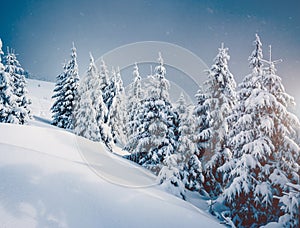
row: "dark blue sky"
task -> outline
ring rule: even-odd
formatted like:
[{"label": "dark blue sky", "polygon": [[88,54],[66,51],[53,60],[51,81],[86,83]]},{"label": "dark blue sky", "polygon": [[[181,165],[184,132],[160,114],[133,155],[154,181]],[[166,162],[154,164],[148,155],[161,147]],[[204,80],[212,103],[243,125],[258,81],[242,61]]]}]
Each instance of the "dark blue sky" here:
[{"label": "dark blue sky", "polygon": [[278,66],[278,73],[283,79],[287,89],[292,95],[297,96],[300,70],[300,0],[289,0],[285,1],[271,0],[212,0],[184,1],[180,0],[150,1],[97,1],[87,0],[83,1],[73,0],[10,0],[1,2],[0,25],[0,35],[5,46],[9,46],[15,49],[22,65],[34,75],[52,80],[61,72],[64,59],[68,59],[73,40],[78,50],[78,58],[81,75],[85,72],[88,64],[88,52],[92,51],[95,59],[109,51],[122,45],[139,41],[164,41],[179,45],[192,51],[210,65],[221,42],[228,46],[231,57],[230,68],[239,83],[243,76],[249,72],[247,59],[253,48],[252,43],[255,37],[255,32],[259,34],[264,45],[265,57],[267,57],[268,45],[272,43],[274,58],[281,58],[285,61]]}]

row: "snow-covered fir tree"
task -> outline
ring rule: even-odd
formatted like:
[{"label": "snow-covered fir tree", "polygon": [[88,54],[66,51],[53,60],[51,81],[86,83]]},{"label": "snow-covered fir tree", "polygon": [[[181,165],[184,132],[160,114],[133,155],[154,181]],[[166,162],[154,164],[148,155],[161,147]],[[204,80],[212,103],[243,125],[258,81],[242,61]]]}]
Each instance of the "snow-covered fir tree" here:
[{"label": "snow-covered fir tree", "polygon": [[227,134],[231,124],[228,118],[232,113],[236,100],[236,94],[235,90],[236,84],[232,74],[230,72],[228,66],[228,62],[230,58],[228,54],[228,48],[224,48],[223,43],[220,49],[219,47],[219,52],[215,58],[212,66],[209,71],[208,79],[205,83],[206,89],[206,95],[207,97],[204,103],[204,108],[207,108],[208,114],[206,122],[209,123],[209,128],[203,132],[204,137],[209,137],[207,151],[203,156],[205,168],[205,178],[204,187],[208,194],[213,198],[219,195],[222,191],[223,185],[223,173],[218,171],[218,167],[229,161],[231,155],[230,151],[227,147],[228,141]]},{"label": "snow-covered fir tree", "polygon": [[[108,112],[105,104],[102,97],[101,82],[99,77],[99,73],[94,61],[92,55],[90,55],[90,64],[86,76],[81,80],[78,92],[79,94],[77,104],[76,106],[75,119],[76,117],[75,134],[83,136],[94,141],[103,141],[111,150],[111,142],[112,140],[110,127],[105,123],[105,118]],[[87,107],[88,104],[91,107]]]},{"label": "snow-covered fir tree", "polygon": [[90,70],[88,73],[90,72],[92,76],[90,77],[91,79],[90,83],[94,83],[92,84],[94,85],[90,84],[92,92],[91,96],[92,100],[92,103],[95,109],[96,113],[96,119],[100,134],[101,139],[102,143],[103,141],[109,149],[112,150],[113,139],[111,133],[111,126],[107,123],[105,122],[106,118],[108,115],[108,110],[103,100],[103,94],[101,88],[101,81],[99,77],[99,73],[97,68],[94,62],[92,55],[91,56],[91,63]]},{"label": "snow-covered fir tree", "polygon": [[202,165],[197,155],[197,150],[196,145],[193,140],[193,137],[195,133],[195,119],[192,114],[192,110],[193,106],[188,106],[186,102],[185,98],[182,93],[176,104],[175,111],[178,115],[178,136],[179,134],[177,152],[179,157],[178,162],[178,168],[179,168],[182,180],[186,188],[193,191],[199,191],[199,193],[202,188],[202,184],[204,179],[202,172]]},{"label": "snow-covered fir tree", "polygon": [[202,87],[200,86],[195,96],[197,100],[197,103],[194,109],[193,113],[195,117],[195,133],[193,139],[194,143],[196,144],[197,156],[200,160],[202,159],[203,155],[207,152],[210,145],[209,143],[210,135],[211,135],[210,131],[208,107],[208,102],[205,101],[209,98],[209,94],[206,94]]},{"label": "snow-covered fir tree", "polygon": [[75,128],[74,130],[77,135],[82,136],[90,140],[95,141],[100,141],[101,137],[98,125],[96,118],[96,111],[92,103],[91,95],[91,91],[87,90],[86,90],[80,86],[79,89],[80,98],[77,105],[75,114],[76,116],[76,123]]},{"label": "snow-covered fir tree", "polygon": [[8,123],[23,124],[27,122],[30,117],[30,111],[28,106],[29,104],[29,100],[27,97],[26,83],[23,73],[22,69],[14,54],[9,52],[7,56],[5,57],[4,62],[8,62],[5,67],[2,63],[1,55],[3,55],[2,46],[2,42],[0,39],[0,122]]},{"label": "snow-covered fir tree", "polygon": [[299,149],[300,149],[295,141],[297,132],[300,126],[298,118],[293,114],[289,110],[295,106],[294,98],[289,95],[285,91],[281,78],[276,74],[276,70],[275,65],[278,61],[272,61],[271,50],[271,45],[270,48],[270,58],[267,62],[268,66],[265,70],[262,83],[264,88],[271,94],[273,95],[282,107],[284,113],[280,113],[281,109],[275,111],[276,116],[274,116],[274,127],[272,136],[272,140],[275,147],[275,151],[277,151],[275,160],[280,161],[280,168],[284,171],[287,176],[297,179],[297,174],[300,170],[299,171],[299,167],[295,167],[295,166],[299,160]]},{"label": "snow-covered fir tree", "polygon": [[[273,162],[271,163],[272,167],[272,171],[270,177],[271,182],[274,189],[276,197],[285,197],[283,193],[288,194],[295,189],[292,186],[300,184],[299,176],[300,172],[299,160],[300,156],[300,148],[295,141],[296,131],[300,125],[298,118],[288,110],[295,105],[294,98],[286,93],[280,77],[276,73],[275,64],[282,60],[272,61],[271,45],[270,48],[270,56],[269,61],[266,62],[268,66],[265,70],[262,80],[263,87],[272,95],[275,97],[277,103],[271,117],[272,133],[271,138],[274,149],[271,158]],[[273,204],[277,205],[277,200],[273,200]]]},{"label": "snow-covered fir tree", "polygon": [[79,78],[77,60],[77,56],[76,49],[73,42],[73,46],[71,50],[71,60],[64,64],[64,69],[63,73],[59,74],[57,77],[56,84],[54,90],[54,95],[51,97],[55,100],[51,110],[53,114],[52,119],[52,124],[62,128],[69,129],[74,129],[74,122],[75,124],[74,115],[74,108],[75,100],[78,94]]},{"label": "snow-covered fir tree", "polygon": [[[177,137],[176,134],[176,122],[177,116],[172,110],[172,106],[169,100],[169,82],[165,77],[166,72],[161,55],[159,55],[159,64],[155,69],[155,75],[149,77],[150,85],[148,91],[148,95],[144,100],[143,98],[141,109],[138,115],[140,123],[140,127],[138,131],[126,146],[131,154],[128,158],[151,170],[156,174],[158,174],[163,166],[164,160],[175,153]],[[165,164],[169,163],[166,159]]]},{"label": "snow-covered fir tree", "polygon": [[117,81],[116,83],[117,77],[116,75],[117,73],[114,67],[112,67],[112,69],[109,75],[109,84],[107,89],[108,99],[107,101],[108,111],[110,111],[112,105],[117,92]]},{"label": "snow-covered fir tree", "polygon": [[178,165],[179,165],[181,157],[179,154],[175,153],[176,154],[167,155],[163,161],[163,165],[158,175],[158,180],[162,185],[165,189],[165,190],[174,195],[181,198],[185,199],[185,185],[183,181],[182,180],[180,169]]},{"label": "snow-covered fir tree", "polygon": [[[211,131],[209,123],[210,119],[207,117],[209,117],[208,108],[208,102],[205,101],[209,98],[209,94],[205,93],[205,92],[201,86],[200,86],[195,96],[197,100],[197,104],[195,106],[193,111],[194,119],[194,132],[193,139],[192,139],[195,145],[196,150],[192,161],[191,159],[189,167],[195,166],[196,168],[201,165],[203,170],[203,157],[207,155],[206,154],[210,153],[209,146],[210,148],[210,143]],[[200,192],[200,193],[205,195],[207,194],[203,187],[199,188]],[[199,177],[204,178],[204,177],[199,176]],[[202,173],[203,175],[203,171],[202,169]],[[198,180],[202,180],[200,179],[198,178]],[[204,181],[203,179],[202,182]]]},{"label": "snow-covered fir tree", "polygon": [[118,67],[118,71],[113,73],[115,88],[115,95],[112,102],[109,113],[109,125],[110,125],[114,142],[122,146],[124,146],[124,145],[126,141],[125,129],[126,123],[126,114],[125,91],[123,86],[123,82],[121,76],[119,68]]},{"label": "snow-covered fir tree", "polygon": [[191,117],[183,94],[181,94],[174,111],[178,117],[178,127],[177,133],[179,136],[178,140],[177,147],[174,153],[165,157],[163,161],[163,166],[158,176],[158,180],[167,191],[176,196],[185,199],[185,186],[191,187],[197,187],[199,183],[197,183],[199,175],[199,166],[197,167],[196,165],[191,167],[189,161],[193,161],[193,154],[195,151],[194,145],[191,140],[191,136],[193,132],[193,121]]},{"label": "snow-covered fir tree", "polygon": [[272,214],[272,192],[270,183],[267,177],[270,168],[267,162],[273,150],[273,146],[270,138],[272,127],[267,125],[269,120],[268,111],[275,99],[266,92],[261,86],[262,68],[262,45],[258,36],[254,42],[255,48],[249,59],[252,71],[250,75],[246,76],[243,81],[239,86],[238,96],[238,100],[236,108],[236,118],[234,126],[229,133],[231,150],[234,157],[219,169],[225,173],[229,173],[227,177],[229,179],[228,186],[224,191],[224,196],[225,203],[230,209],[231,218],[234,224],[238,226],[245,226],[262,224],[266,224],[268,220],[267,216]]},{"label": "snow-covered fir tree", "polygon": [[2,50],[2,41],[0,38],[0,122],[5,123],[17,123],[18,121],[17,117],[14,114],[13,110],[17,108],[16,97],[13,92],[12,80],[11,80],[10,76],[6,71],[5,73],[5,68],[3,64],[2,65],[2,60],[1,55],[3,55],[4,54]]},{"label": "snow-covered fir tree", "polygon": [[141,101],[143,98],[143,94],[141,86],[141,78],[137,64],[135,64],[133,72],[133,83],[130,84],[129,87],[127,99],[126,109],[127,113],[126,130],[126,135],[127,139],[131,140],[133,136],[137,133],[137,129],[139,125],[139,119],[138,121],[139,116],[138,113],[140,109],[141,105]]},{"label": "snow-covered fir tree", "polygon": [[16,97],[16,102],[19,110],[14,113],[17,115],[18,123],[21,124],[27,123],[30,118],[30,109],[29,107],[31,102],[29,98],[28,99],[27,83],[25,77],[25,72],[18,61],[16,56],[13,51],[10,51],[8,47],[7,51],[7,55],[4,58],[5,67],[5,71],[10,75],[11,83],[12,81],[13,92]]},{"label": "snow-covered fir tree", "polygon": [[111,76],[103,58],[101,58],[101,62],[99,71],[100,77],[100,86],[103,96],[103,100],[108,110],[107,116],[105,118],[105,122],[107,122],[109,117],[108,114],[113,101],[113,99],[115,95],[115,89],[114,78],[113,74],[116,72],[112,72]]},{"label": "snow-covered fir tree", "polygon": [[[264,72],[262,66],[262,45],[257,35],[254,43],[255,48],[249,59],[252,72],[243,81],[239,86],[238,99],[238,104],[235,109],[237,117],[229,135],[230,139],[230,144],[233,156],[231,160],[218,169],[227,174],[228,185],[221,198],[230,209],[231,218],[234,224],[238,226],[258,226],[266,224],[273,221],[278,221],[280,213],[280,204],[278,198],[282,193],[283,186],[286,186],[288,179],[288,173],[280,168],[285,158],[277,155],[282,155],[283,151],[299,151],[298,147],[289,137],[289,132],[292,128],[291,124],[297,123],[293,116],[289,114],[286,107],[276,99],[276,97],[270,92],[272,88],[266,88],[264,81],[269,77]],[[291,98],[284,91],[282,85],[277,84],[277,89],[282,92],[280,97]],[[277,142],[281,143],[281,149]]]}]

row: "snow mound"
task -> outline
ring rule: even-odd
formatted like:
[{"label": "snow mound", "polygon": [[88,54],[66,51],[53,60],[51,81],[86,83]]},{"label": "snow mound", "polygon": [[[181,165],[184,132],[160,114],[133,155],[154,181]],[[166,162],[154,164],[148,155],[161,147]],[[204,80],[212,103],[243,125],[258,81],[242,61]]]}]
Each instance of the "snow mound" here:
[{"label": "snow mound", "polygon": [[190,204],[162,191],[156,184],[153,175],[139,167],[115,155],[108,153],[102,144],[89,141],[62,130],[32,126],[24,126],[5,124],[0,124],[0,219],[2,227],[192,227],[200,225],[204,227],[217,227],[221,225]]}]

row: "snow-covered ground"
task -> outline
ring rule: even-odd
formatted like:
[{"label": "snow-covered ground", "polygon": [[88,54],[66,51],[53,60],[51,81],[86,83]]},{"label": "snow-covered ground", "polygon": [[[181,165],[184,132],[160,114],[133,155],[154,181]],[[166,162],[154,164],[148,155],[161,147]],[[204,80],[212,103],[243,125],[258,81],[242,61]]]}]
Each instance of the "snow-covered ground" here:
[{"label": "snow-covered ground", "polygon": [[[54,84],[29,79],[28,91],[33,103],[32,108],[35,120],[31,121],[29,126],[23,126],[0,123],[0,227],[199,227],[217,227],[221,225],[206,212],[188,203],[165,192],[156,182],[156,178],[148,171],[118,156],[107,151],[101,143],[94,143],[63,130],[49,125],[50,114],[48,110],[51,105],[51,95]],[[196,203],[198,207],[205,208],[205,203],[199,199]]]}]

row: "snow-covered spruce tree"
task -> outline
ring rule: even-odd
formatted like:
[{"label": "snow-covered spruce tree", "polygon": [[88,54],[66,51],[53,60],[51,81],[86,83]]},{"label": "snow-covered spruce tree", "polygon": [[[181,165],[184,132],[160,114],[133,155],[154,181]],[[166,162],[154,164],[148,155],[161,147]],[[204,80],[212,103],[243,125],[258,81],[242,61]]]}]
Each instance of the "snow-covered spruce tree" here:
[{"label": "snow-covered spruce tree", "polygon": [[210,135],[211,135],[210,131],[208,107],[208,102],[205,101],[209,98],[209,94],[205,93],[202,87],[200,86],[195,96],[197,100],[197,103],[195,107],[193,112],[195,119],[195,133],[193,139],[193,140],[196,144],[197,156],[199,160],[201,160],[203,155],[207,152],[210,145],[209,143]]},{"label": "snow-covered spruce tree", "polygon": [[227,188],[224,191],[224,196],[225,203],[230,209],[231,218],[234,224],[238,226],[256,226],[266,224],[268,220],[267,216],[273,214],[272,207],[272,191],[270,183],[267,176],[270,172],[268,163],[270,155],[274,148],[270,139],[272,127],[267,123],[271,123],[268,113],[268,109],[271,110],[275,101],[274,97],[269,95],[261,86],[262,68],[262,45],[257,35],[254,43],[255,48],[248,60],[250,61],[251,74],[245,77],[243,81],[239,86],[237,107],[235,108],[236,114],[235,123],[229,133],[230,141],[230,145],[233,157],[231,160],[218,169],[224,173],[229,173],[227,177],[229,179]]},{"label": "snow-covered spruce tree", "polygon": [[155,69],[155,75],[149,76],[150,86],[148,90],[148,95],[142,102],[141,110],[139,114],[140,127],[138,131],[126,146],[131,154],[128,158],[158,174],[163,166],[163,163],[167,157],[175,153],[177,137],[175,133],[177,116],[172,110],[172,106],[169,100],[169,82],[165,77],[166,72],[161,55],[159,55],[159,64]]},{"label": "snow-covered spruce tree", "polygon": [[181,158],[179,154],[175,153],[176,154],[171,154],[165,157],[163,161],[163,165],[158,175],[158,179],[159,181],[165,189],[165,190],[174,195],[181,198],[185,199],[185,185],[183,181],[182,180],[180,169],[178,166],[181,162],[180,160]]},{"label": "snow-covered spruce tree", "polygon": [[117,73],[113,66],[111,72],[109,75],[109,83],[107,92],[108,96],[107,104],[108,106],[108,111],[110,111],[111,107],[117,92],[117,81],[116,83],[117,78],[116,75]]},{"label": "snow-covered spruce tree", "polygon": [[5,123],[12,123],[19,124],[19,115],[22,111],[22,109],[21,111],[17,102],[19,98],[15,95],[14,86],[13,80],[10,74],[5,71],[5,67],[2,63],[1,56],[3,54],[2,49],[2,42],[0,38],[0,122]]},{"label": "snow-covered spruce tree", "polygon": [[2,60],[1,55],[3,55],[4,54],[2,50],[2,41],[0,38],[0,122],[2,123],[13,122],[17,122],[17,118],[13,117],[15,116],[10,114],[13,107],[17,107],[17,105],[15,101],[13,92],[12,81],[9,76],[10,76],[6,71],[5,73],[5,68],[3,64],[2,65]]},{"label": "snow-covered spruce tree", "polygon": [[18,109],[18,110],[14,112],[17,117],[19,125],[20,124],[22,124],[27,123],[30,118],[30,111],[29,106],[31,102],[30,101],[27,94],[28,94],[27,87],[26,89],[27,83],[25,77],[25,72],[17,59],[15,54],[11,51],[8,49],[7,55],[4,58],[5,67],[5,71],[10,75],[11,83],[12,81],[13,92],[16,97],[16,101]]},{"label": "snow-covered spruce tree", "polygon": [[[164,159],[162,165],[163,165],[158,175],[158,179],[159,181],[165,189],[165,190],[178,197],[185,199],[185,186],[190,185],[196,186],[196,183],[190,183],[194,180],[189,179],[190,175],[194,170],[191,169],[199,167],[194,166],[190,169],[189,164],[185,164],[190,161],[193,161],[192,152],[195,147],[193,147],[193,144],[190,140],[190,133],[186,127],[186,123],[189,122],[191,125],[191,119],[185,120],[178,118],[180,114],[182,118],[183,117],[189,117],[182,112],[188,112],[185,107],[185,102],[183,94],[179,99],[180,103],[174,111],[178,119],[175,124],[176,129],[178,129],[175,134],[179,136],[177,140],[176,148],[173,154],[167,154]],[[197,172],[195,176],[196,178],[198,173]],[[180,121],[182,120],[180,125]]]},{"label": "snow-covered spruce tree", "polygon": [[92,95],[91,93],[92,103],[96,111],[96,117],[97,123],[99,130],[102,143],[103,141],[109,149],[112,150],[113,139],[111,133],[111,126],[109,126],[109,124],[105,122],[106,118],[108,115],[108,110],[103,100],[103,94],[101,88],[101,81],[99,77],[99,73],[97,68],[94,62],[92,55],[91,56],[91,66],[90,71],[92,75],[91,83],[93,83],[93,85],[91,85]]},{"label": "snow-covered spruce tree", "polygon": [[[102,98],[101,81],[99,77],[99,73],[97,68],[94,62],[92,55],[90,53],[90,64],[88,69],[87,74],[82,80],[79,87],[78,92],[79,95],[76,107],[75,116],[76,121],[75,130],[75,134],[83,136],[94,141],[103,141],[111,150],[111,143],[112,139],[111,135],[111,131],[107,124],[103,123],[108,112]],[[90,107],[86,108],[89,103]]]},{"label": "snow-covered spruce tree", "polygon": [[[255,49],[249,59],[252,71],[251,75],[246,76],[241,84],[238,94],[239,105],[236,106],[237,119],[230,133],[230,143],[233,155],[233,159],[222,167],[221,166],[220,171],[229,172],[228,177],[229,181],[222,197],[225,201],[225,203],[230,209],[231,218],[235,225],[240,226],[258,226],[267,224],[268,222],[277,221],[280,214],[278,195],[282,195],[282,188],[288,181],[288,176],[286,172],[282,172],[280,165],[286,158],[277,156],[285,150],[282,147],[294,151],[299,151],[298,147],[289,137],[289,131],[292,129],[291,124],[296,122],[293,116],[289,114],[285,106],[277,100],[275,96],[264,85],[264,81],[269,77],[265,75],[262,68],[262,60],[261,43],[257,35],[254,45]],[[289,97],[282,90],[281,97]],[[277,139],[281,143],[281,149],[277,144]],[[283,89],[280,85],[277,90]]]},{"label": "snow-covered spruce tree", "polygon": [[51,109],[53,114],[52,119],[52,124],[62,128],[69,129],[74,129],[74,122],[75,124],[74,115],[74,106],[76,97],[78,92],[79,80],[78,70],[76,49],[73,42],[73,46],[71,50],[71,60],[67,62],[64,66],[64,72],[57,76],[56,84],[54,90],[54,95],[51,97],[54,99],[54,103]]},{"label": "snow-covered spruce tree", "polygon": [[263,85],[266,90],[275,97],[284,110],[284,113],[280,113],[281,110],[275,110],[274,125],[272,140],[275,147],[275,151],[279,151],[276,154],[275,160],[280,161],[279,164],[281,169],[288,177],[293,179],[294,181],[298,179],[297,176],[300,171],[298,161],[299,163],[299,151],[300,149],[295,141],[296,137],[296,132],[300,126],[298,118],[293,114],[289,111],[295,104],[293,97],[286,93],[280,77],[276,75],[276,71],[275,64],[279,61],[272,61],[271,50],[271,45],[270,48],[270,58],[267,62],[268,66],[265,70],[265,72],[263,75]]},{"label": "snow-covered spruce tree", "polygon": [[79,92],[80,98],[77,103],[75,113],[76,119],[76,123],[75,128],[74,130],[77,135],[82,136],[90,140],[95,141],[100,141],[101,139],[100,133],[98,125],[96,118],[96,111],[92,103],[91,95],[91,91],[85,89],[80,86],[79,88]]},{"label": "snow-covered spruce tree", "polygon": [[128,140],[131,140],[137,132],[137,129],[139,125],[139,122],[138,117],[139,117],[138,113],[140,109],[141,105],[141,100],[143,99],[143,95],[141,85],[141,76],[140,76],[137,64],[135,64],[133,72],[133,78],[134,76],[133,82],[129,87],[127,99],[126,109],[127,113],[126,130],[126,136]]},{"label": "snow-covered spruce tree", "polygon": [[104,60],[102,57],[101,61],[99,73],[100,75],[100,86],[103,96],[103,100],[108,110],[107,116],[105,117],[105,121],[107,124],[108,120],[109,116],[108,116],[110,108],[111,105],[113,101],[113,97],[115,96],[115,89],[114,78],[113,74],[116,72],[112,72],[112,74],[110,75]]},{"label": "snow-covered spruce tree", "polygon": [[123,85],[123,82],[121,76],[119,68],[117,72],[113,74],[115,87],[115,95],[112,102],[109,113],[109,124],[111,128],[112,135],[114,142],[122,146],[124,146],[124,145],[126,141],[125,128],[126,117],[125,102],[125,93]]},{"label": "snow-covered spruce tree", "polygon": [[178,141],[178,145],[177,150],[179,158],[178,165],[177,165],[180,171],[181,177],[184,184],[187,189],[194,191],[201,191],[204,179],[202,172],[202,165],[197,155],[197,151],[196,146],[193,140],[193,137],[195,133],[195,119],[192,114],[192,110],[193,106],[188,106],[185,99],[182,93],[178,101],[177,100],[175,111],[178,115],[178,124],[179,122],[178,133],[179,136]]},{"label": "snow-covered spruce tree", "polygon": [[205,180],[204,187],[207,193],[213,198],[222,193],[223,184],[223,173],[218,171],[218,168],[229,160],[231,155],[230,150],[227,148],[228,140],[227,136],[229,128],[231,124],[227,118],[232,114],[236,99],[236,94],[235,90],[236,84],[234,79],[228,68],[228,62],[230,58],[228,54],[228,48],[224,48],[223,43],[220,49],[219,47],[219,52],[215,58],[214,63],[209,71],[208,79],[205,83],[206,87],[206,93],[207,97],[204,103],[204,108],[207,108],[208,115],[207,123],[209,123],[209,128],[202,133],[207,137],[209,137],[207,151],[203,156]]},{"label": "snow-covered spruce tree", "polygon": [[[196,149],[195,154],[193,157],[195,159],[192,161],[190,161],[190,166],[195,166],[196,168],[201,165],[202,168],[203,166],[203,156],[210,153],[209,146],[210,148],[210,143],[211,131],[209,123],[210,119],[207,117],[209,117],[208,108],[208,102],[205,101],[209,98],[209,94],[205,93],[205,92],[201,86],[200,86],[195,96],[197,100],[197,104],[194,108],[193,113],[195,119],[194,122],[194,132],[195,132],[192,140],[195,144]],[[204,190],[203,186],[198,186],[202,188],[199,189],[201,194],[206,195],[208,193]],[[202,177],[203,175],[203,167],[202,169]],[[202,180],[202,184],[203,182],[205,180]]]},{"label": "snow-covered spruce tree", "polygon": [[[265,70],[262,80],[263,87],[272,95],[274,96],[277,102],[276,107],[273,111],[271,118],[273,128],[271,137],[272,143],[274,147],[274,151],[271,156],[272,161],[272,171],[270,177],[271,182],[274,189],[276,197],[285,197],[283,193],[288,194],[292,191],[294,191],[293,186],[300,184],[299,176],[300,174],[300,166],[299,162],[300,154],[300,148],[295,141],[296,131],[300,126],[298,118],[293,114],[289,112],[290,108],[295,105],[294,99],[286,93],[280,77],[276,73],[275,64],[282,60],[272,61],[271,45],[270,48],[270,60],[265,62],[269,65]],[[277,200],[273,200],[273,204],[277,205]],[[279,208],[277,208],[278,212]]]}]

